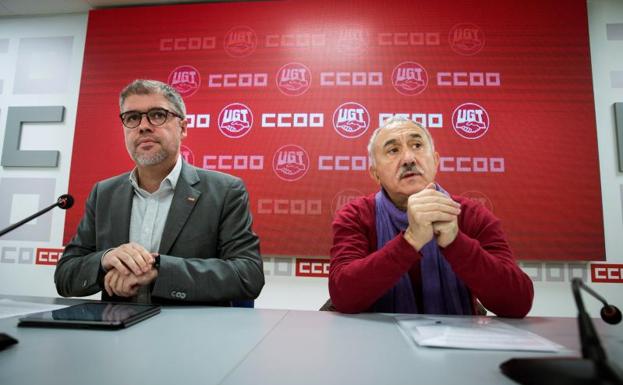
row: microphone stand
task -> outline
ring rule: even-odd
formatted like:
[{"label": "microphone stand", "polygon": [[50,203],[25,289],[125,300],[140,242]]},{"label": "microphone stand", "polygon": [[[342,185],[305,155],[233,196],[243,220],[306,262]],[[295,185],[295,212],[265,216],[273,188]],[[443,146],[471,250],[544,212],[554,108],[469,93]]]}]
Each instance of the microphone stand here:
[{"label": "microphone stand", "polygon": [[[49,211],[55,207],[59,207],[62,209],[68,209],[73,206],[74,200],[72,196],[68,194],[64,194],[59,197],[55,203],[24,219],[0,231],[0,237],[9,232],[34,219],[40,216]],[[4,333],[0,333],[0,351],[11,345],[16,344],[18,341],[12,337]]]},{"label": "microphone stand", "polygon": [[582,358],[572,357],[532,358],[513,358],[500,365],[502,372],[515,381],[523,385],[541,385],[558,384],[581,385],[595,384],[606,385],[623,385],[623,378],[607,359],[605,351],[602,346],[593,324],[584,306],[579,289],[583,288],[606,305],[600,313],[606,322],[615,324],[621,321],[621,313],[616,307],[607,304],[605,300],[582,282],[580,278],[573,278],[572,283],[572,289],[578,311],[578,323],[582,354]]},{"label": "microphone stand", "polygon": [[59,207],[63,209],[68,209],[72,207],[74,201],[72,196],[68,194],[64,194],[58,198],[57,202],[30,216],[0,231],[0,237],[5,234],[36,218],[49,211],[55,207]]}]

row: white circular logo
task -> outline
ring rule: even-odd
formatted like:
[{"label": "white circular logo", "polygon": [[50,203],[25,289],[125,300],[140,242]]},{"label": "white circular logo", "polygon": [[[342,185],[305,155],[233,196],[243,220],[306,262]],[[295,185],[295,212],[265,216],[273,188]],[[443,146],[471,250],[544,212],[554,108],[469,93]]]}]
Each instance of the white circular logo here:
[{"label": "white circular logo", "polygon": [[339,210],[347,203],[358,197],[364,196],[363,193],[356,189],[345,189],[340,191],[333,197],[331,207],[331,211],[334,215]]},{"label": "white circular logo", "polygon": [[194,165],[194,155],[191,149],[185,145],[181,145],[180,150],[181,155],[188,164]]},{"label": "white circular logo", "polygon": [[474,200],[484,205],[489,211],[493,212],[493,206],[492,202],[488,196],[481,192],[476,190],[471,190],[461,193],[460,195]]},{"label": "white circular logo", "polygon": [[368,130],[370,123],[370,116],[366,108],[361,104],[354,102],[348,102],[339,106],[335,111],[333,115],[333,125],[336,132],[341,136],[348,139],[353,139],[361,136]]},{"label": "white circular logo", "polygon": [[450,31],[448,39],[451,48],[458,54],[469,56],[477,54],[485,46],[485,35],[481,28],[474,24],[466,23],[456,24]]},{"label": "white circular logo", "polygon": [[466,139],[476,139],[480,138],[486,134],[490,125],[490,120],[487,111],[481,106],[475,103],[464,103],[455,109],[452,116],[452,120],[454,131],[460,136]]},{"label": "white circular logo", "polygon": [[309,68],[303,64],[299,63],[288,63],[280,68],[277,74],[276,82],[279,90],[284,94],[290,96],[298,96],[304,94],[311,87],[311,72]]},{"label": "white circular logo", "polygon": [[308,171],[310,163],[309,157],[306,151],[298,145],[289,144],[281,147],[275,152],[273,159],[273,170],[280,179],[290,182],[301,179]]},{"label": "white circular logo", "polygon": [[230,56],[238,58],[245,57],[253,53],[257,46],[257,36],[254,30],[246,26],[237,26],[228,31],[224,38],[224,42],[223,44],[225,52]]},{"label": "white circular logo", "polygon": [[428,82],[428,76],[426,71],[423,66],[415,62],[403,62],[395,67],[392,73],[392,83],[396,91],[403,95],[410,96],[421,94],[426,89]]},{"label": "white circular logo", "polygon": [[218,124],[220,132],[227,137],[237,139],[249,133],[253,124],[253,115],[251,109],[244,104],[240,103],[232,103],[223,108],[219,113]]},{"label": "white circular logo", "polygon": [[195,67],[188,65],[184,65],[176,68],[171,72],[168,78],[168,84],[176,90],[182,97],[186,98],[195,94],[199,88],[201,83],[200,73]]},{"label": "white circular logo", "polygon": [[344,27],[340,30],[337,39],[337,49],[340,54],[358,55],[363,53],[367,50],[369,43],[368,32],[362,27],[357,25]]}]

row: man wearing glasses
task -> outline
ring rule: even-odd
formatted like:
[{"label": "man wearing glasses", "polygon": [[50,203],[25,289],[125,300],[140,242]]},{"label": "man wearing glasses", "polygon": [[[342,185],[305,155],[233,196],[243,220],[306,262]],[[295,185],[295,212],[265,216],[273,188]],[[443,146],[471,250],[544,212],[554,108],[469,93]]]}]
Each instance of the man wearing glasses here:
[{"label": "man wearing glasses", "polygon": [[55,284],[61,296],[86,296],[102,291],[102,299],[161,303],[170,301],[203,303],[228,306],[232,301],[255,299],[265,284],[258,237],[253,231],[246,188],[240,179],[221,173],[199,169],[184,162],[180,155],[181,140],[188,136],[184,102],[178,93],[166,83],[150,80],[136,80],[123,89],[120,95],[120,116],[124,131],[126,147],[136,166],[131,172],[102,181],[95,185],[87,201],[85,212],[74,237],[66,248],[55,270]]}]

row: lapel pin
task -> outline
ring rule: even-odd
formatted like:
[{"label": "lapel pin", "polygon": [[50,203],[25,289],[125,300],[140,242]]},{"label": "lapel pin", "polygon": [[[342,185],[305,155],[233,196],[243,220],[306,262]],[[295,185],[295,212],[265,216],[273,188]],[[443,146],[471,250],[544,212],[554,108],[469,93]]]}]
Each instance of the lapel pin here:
[{"label": "lapel pin", "polygon": [[195,202],[196,198],[194,197],[187,197],[187,200],[190,202]]}]

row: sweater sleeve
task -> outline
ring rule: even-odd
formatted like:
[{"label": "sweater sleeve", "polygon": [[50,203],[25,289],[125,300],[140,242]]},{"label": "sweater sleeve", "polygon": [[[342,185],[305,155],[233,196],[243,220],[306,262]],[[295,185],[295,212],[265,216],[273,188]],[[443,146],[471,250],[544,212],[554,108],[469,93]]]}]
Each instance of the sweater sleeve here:
[{"label": "sweater sleeve", "polygon": [[332,226],[333,234],[329,275],[329,292],[334,307],[339,311],[345,313],[354,313],[366,311],[384,294],[397,283],[401,276],[407,272],[420,258],[420,254],[404,239],[403,234],[399,234],[382,248],[376,251],[376,234],[374,218],[374,206],[373,201],[366,197],[357,199],[346,204],[337,214]]},{"label": "sweater sleeve", "polygon": [[531,308],[534,294],[532,281],[518,266],[502,230],[501,222],[493,214],[480,204],[465,198],[452,197],[460,202],[462,212],[459,219],[459,232],[455,240],[442,251],[457,275],[469,288],[472,294],[489,310],[498,316],[518,318],[525,317]]}]

